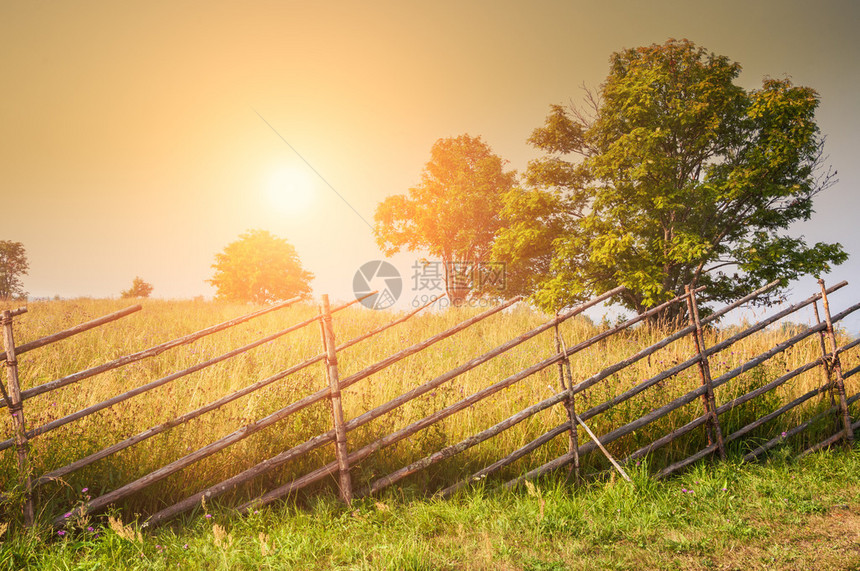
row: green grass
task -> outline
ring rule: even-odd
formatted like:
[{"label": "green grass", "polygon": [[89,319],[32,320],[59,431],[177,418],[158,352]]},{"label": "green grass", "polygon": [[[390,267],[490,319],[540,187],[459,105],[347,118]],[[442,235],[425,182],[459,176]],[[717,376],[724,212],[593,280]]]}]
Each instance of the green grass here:
[{"label": "green grass", "polygon": [[207,506],[168,527],[140,532],[134,521],[111,525],[97,518],[80,522],[63,536],[46,527],[0,539],[0,569],[423,569],[512,569],[535,570],[590,569],[856,569],[860,564],[860,547],[855,540],[860,529],[860,448],[832,450],[793,461],[785,447],[764,464],[743,464],[734,459],[717,465],[696,467],[681,476],[660,483],[650,478],[642,465],[632,471],[634,482],[596,480],[577,490],[552,478],[512,491],[492,492],[476,488],[447,500],[426,499],[407,490],[393,491],[380,498],[358,501],[349,509],[325,493],[305,505],[282,503],[242,517],[216,506]]},{"label": "green grass", "polygon": [[[312,326],[32,440],[33,474],[40,475],[282,370],[321,351],[319,326]],[[38,491],[39,518],[44,522],[74,506],[85,486],[93,497],[115,489],[327,385],[322,365],[317,364],[213,412],[98,462]],[[31,387],[253,311],[252,306],[198,301],[143,300],[144,310],[119,321],[19,357],[23,389]],[[26,401],[27,426],[37,426],[134,387],[215,356],[317,314],[315,306],[297,305],[163,354]],[[542,323],[549,317],[520,307],[492,317],[343,391],[345,416],[350,419]],[[152,513],[331,428],[327,402],[321,402],[117,504],[124,518]],[[551,367],[478,404],[373,455],[352,470],[355,488],[473,434],[558,391],[557,369]],[[550,331],[348,434],[351,451],[555,353]],[[401,481],[403,493],[429,494],[504,456],[567,418],[559,405],[541,413],[493,439]],[[338,355],[341,379],[480,312],[480,308],[422,314]],[[126,300],[82,300],[31,304],[28,313],[15,321],[18,345],[127,306]],[[690,357],[695,350],[685,338],[577,396],[577,409],[581,412]],[[596,434],[604,434],[700,385],[695,366],[588,422]],[[638,327],[576,354],[572,359],[573,379],[581,380],[663,338],[660,332]],[[716,390],[720,404],[821,355],[817,336],[810,339]],[[324,446],[251,482],[221,499],[226,505],[249,499],[334,459],[332,446]],[[738,427],[822,383],[822,372],[813,371],[723,417],[727,427]],[[701,404],[697,401],[609,445],[610,452],[620,458],[701,414]],[[789,337],[790,328],[773,328],[744,340],[710,361],[715,377]],[[394,315],[354,307],[334,315],[337,341],[344,342],[393,319]],[[733,447],[733,453],[745,452],[830,403],[822,397],[756,431]],[[568,450],[564,435],[512,465],[486,483],[489,487],[549,461]],[[652,472],[701,448],[706,442],[701,428],[648,458]],[[568,346],[596,334],[603,327],[579,318],[566,322],[561,330]],[[5,493],[15,493],[17,478],[14,450],[0,452],[0,482]],[[822,439],[834,427],[828,421],[786,443],[794,453]],[[588,474],[603,473],[609,465],[598,452],[586,456],[583,468]],[[331,494],[332,481],[325,481],[297,499],[309,504],[316,493]],[[0,521],[19,521],[14,502],[6,502]],[[711,346],[731,331],[711,330],[705,342]],[[3,413],[0,428],[5,439],[12,435],[10,418]],[[856,350],[843,358],[846,368],[858,364]],[[849,393],[857,391],[856,378],[852,378]]]}]

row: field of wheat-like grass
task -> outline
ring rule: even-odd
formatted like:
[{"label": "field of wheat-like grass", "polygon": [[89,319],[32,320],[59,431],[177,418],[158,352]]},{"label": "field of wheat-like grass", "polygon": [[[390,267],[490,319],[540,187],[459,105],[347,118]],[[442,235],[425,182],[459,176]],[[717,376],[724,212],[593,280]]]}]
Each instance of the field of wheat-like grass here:
[{"label": "field of wheat-like grass", "polygon": [[[33,474],[37,477],[322,353],[320,326],[315,324],[32,439],[30,447]],[[38,506],[69,505],[84,486],[93,497],[132,481],[328,385],[323,364],[319,362],[207,414],[141,442],[38,489]],[[200,301],[141,300],[141,312],[18,357],[22,390],[35,386],[254,311],[254,306]],[[24,409],[28,429],[35,428],[113,396],[217,356],[318,314],[317,306],[300,303],[158,355],[27,400]],[[521,304],[472,326],[343,390],[344,417],[349,420],[547,321],[550,317]],[[120,506],[138,513],[152,513],[332,428],[328,402],[323,400],[127,498]],[[356,488],[433,452],[468,437],[560,391],[558,367],[551,366],[472,406],[373,454],[352,469]],[[347,434],[349,450],[355,450],[554,354],[556,340],[551,329]],[[537,414],[498,436],[418,473],[401,483],[408,490],[430,493],[473,473],[567,420],[566,411],[560,404]],[[481,308],[427,311],[337,354],[341,379],[481,312]],[[83,299],[32,303],[14,325],[17,346],[128,306],[128,301]],[[687,336],[575,396],[577,411],[584,411],[695,355],[693,340]],[[588,421],[595,434],[603,435],[701,385],[695,365]],[[639,326],[613,336],[571,356],[574,384],[664,338],[665,332]],[[716,389],[717,405],[725,402],[821,356],[819,337],[815,335]],[[725,435],[825,382],[825,372],[819,367],[720,417]],[[710,359],[714,378],[780,343],[804,327],[788,324],[774,326],[744,339]],[[334,460],[333,445],[327,444],[240,487],[226,500],[248,499]],[[702,414],[702,405],[698,400],[608,445],[610,453],[620,458]],[[339,345],[403,315],[354,306],[334,314],[334,330]],[[831,403],[824,394],[730,445],[737,454],[777,435]],[[503,470],[495,479],[509,479],[567,452],[564,434]],[[653,470],[692,453],[708,443],[702,428],[654,453],[647,462]],[[578,316],[561,325],[561,335],[569,347],[608,328]],[[18,479],[14,447],[0,453],[0,478],[7,493],[14,492]],[[799,450],[815,443],[834,429],[834,418],[828,418],[789,443]],[[705,342],[709,347],[741,329],[737,326],[705,330]],[[597,451],[583,458],[583,472],[600,472],[609,465]],[[7,410],[2,411],[2,438],[11,438],[14,430]],[[841,356],[846,371],[860,361],[856,349]],[[856,377],[846,381],[849,395],[857,391]],[[793,320],[810,319],[802,311]],[[332,486],[333,478],[316,486]],[[589,438],[580,431],[580,444]]]}]

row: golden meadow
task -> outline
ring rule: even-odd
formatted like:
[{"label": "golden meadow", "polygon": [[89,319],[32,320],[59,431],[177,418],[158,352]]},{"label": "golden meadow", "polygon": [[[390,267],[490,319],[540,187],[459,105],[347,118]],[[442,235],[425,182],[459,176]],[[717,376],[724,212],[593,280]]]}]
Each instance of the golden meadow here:
[{"label": "golden meadow", "polygon": [[[39,476],[322,353],[320,327],[315,324],[40,436],[30,442],[34,476]],[[138,478],[300,398],[327,386],[323,363],[316,363],[265,388],[39,488],[37,508],[52,516],[77,499],[85,486],[94,497]],[[141,312],[18,357],[23,390],[257,310],[256,306],[203,301],[145,300]],[[212,358],[318,314],[316,305],[298,304],[152,357],[24,401],[27,427],[31,429],[141,385]],[[493,348],[549,319],[521,303],[511,310],[493,316],[344,390],[344,418],[350,419]],[[139,514],[151,513],[235,474],[331,428],[328,402],[324,400],[150,487],[116,506]],[[557,367],[553,366],[369,457],[351,471],[355,488],[486,428],[560,390]],[[548,357],[556,351],[552,329],[348,434],[348,449],[356,449]],[[428,494],[477,471],[566,420],[566,411],[559,405],[534,416],[498,436],[412,476],[398,485],[399,494]],[[426,311],[338,354],[340,377],[345,377],[483,311],[477,308]],[[15,324],[16,346],[129,306],[129,300],[81,299],[32,303]],[[684,338],[576,396],[577,411],[584,411],[694,355],[692,339]],[[633,420],[701,385],[695,366],[588,421],[598,436]],[[620,333],[572,356],[570,360],[575,383],[663,338],[662,332],[639,326]],[[716,390],[718,405],[821,356],[818,335],[814,335]],[[747,338],[710,359],[714,378],[789,338],[813,317],[809,306],[790,317],[795,323],[778,324]],[[725,435],[825,382],[823,369],[817,368],[720,417]],[[254,480],[221,500],[230,502],[251,498],[335,459],[331,443]],[[612,454],[620,458],[702,414],[699,400],[609,445]],[[822,395],[732,444],[734,453],[744,453],[831,404],[828,396]],[[353,306],[333,315],[338,345],[403,315]],[[493,476],[487,486],[516,476],[568,451],[564,435]],[[657,452],[647,460],[652,470],[684,457],[707,444],[703,427]],[[610,327],[579,316],[562,324],[561,333],[568,347]],[[786,444],[799,451],[831,434],[836,422],[828,419]],[[11,448],[0,453],[0,476],[5,492],[13,491],[17,481],[15,451]],[[597,451],[582,459],[585,473],[605,472],[608,462]],[[738,331],[738,325],[707,330],[708,347]],[[859,363],[857,349],[842,356],[845,371]],[[3,409],[3,439],[14,434],[7,410]],[[831,296],[834,314],[849,304],[838,293]],[[305,492],[334,487],[332,478]],[[846,381],[849,396],[857,390],[855,377]],[[588,439],[580,430],[580,445]]]}]

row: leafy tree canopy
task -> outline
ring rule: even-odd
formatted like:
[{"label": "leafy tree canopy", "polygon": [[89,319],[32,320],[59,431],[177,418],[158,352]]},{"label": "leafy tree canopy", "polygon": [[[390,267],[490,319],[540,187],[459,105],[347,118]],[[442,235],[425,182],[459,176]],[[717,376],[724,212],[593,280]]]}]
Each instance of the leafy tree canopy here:
[{"label": "leafy tree canopy", "polygon": [[131,288],[121,292],[121,298],[132,298],[139,297],[148,298],[154,289],[152,285],[148,283],[138,276],[134,278]]},{"label": "leafy tree canopy", "polygon": [[25,249],[22,243],[0,239],[0,299],[25,298],[27,295],[20,277],[28,274],[29,265]]},{"label": "leafy tree canopy", "polygon": [[378,245],[388,256],[404,248],[410,250],[425,250],[442,262],[445,269],[445,280],[450,300],[455,304],[462,302],[470,290],[477,291],[481,284],[473,278],[483,263],[488,262],[493,238],[500,226],[500,211],[502,207],[502,195],[513,187],[516,177],[515,171],[504,171],[505,161],[495,154],[481,138],[466,134],[453,138],[439,139],[431,148],[431,158],[425,166],[419,184],[409,189],[408,194],[390,196],[378,205],[375,215],[375,232]]},{"label": "leafy tree canopy", "polygon": [[834,182],[830,172],[821,170],[823,138],[813,116],[820,100],[813,88],[794,86],[790,80],[765,78],[760,89],[746,91],[734,83],[741,69],[740,65],[686,41],[669,40],[665,44],[629,49],[611,55],[609,76],[597,92],[587,92],[584,107],[553,105],[544,125],[534,131],[528,142],[547,154],[528,165],[528,188],[509,192],[503,212],[506,225],[496,240],[494,255],[518,268],[535,268],[540,275],[531,283],[521,284],[541,306],[553,310],[623,284],[629,290],[614,301],[640,313],[678,294],[688,282],[707,286],[706,300],[729,301],[777,278],[786,283],[804,274],[819,274],[848,259],[840,244],[806,244],[803,238],[785,233],[792,223],[811,218],[813,197]]},{"label": "leafy tree canopy", "polygon": [[309,283],[315,276],[303,268],[294,246],[284,239],[276,237],[267,231],[255,229],[240,235],[239,239],[226,246],[223,252],[216,254],[215,262],[212,266],[215,270],[213,278],[207,281],[218,289],[215,298],[232,301],[252,302],[262,304],[310,294],[311,290]]}]

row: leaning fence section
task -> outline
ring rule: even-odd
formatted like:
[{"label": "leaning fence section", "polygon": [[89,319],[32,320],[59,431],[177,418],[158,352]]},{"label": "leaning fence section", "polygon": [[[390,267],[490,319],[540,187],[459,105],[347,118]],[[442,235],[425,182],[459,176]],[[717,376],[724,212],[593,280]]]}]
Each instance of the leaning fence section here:
[{"label": "leaning fence section", "polygon": [[[704,378],[702,386],[650,411],[641,417],[624,424],[579,447],[577,454],[578,459],[599,448],[598,441],[605,445],[637,431],[698,399],[703,403],[703,414],[684,426],[659,438],[629,455],[625,462],[644,456],[701,426],[719,427],[719,417],[741,404],[773,390],[795,376],[814,367],[833,363],[839,354],[856,346],[858,342],[852,342],[761,387],[712,409],[714,401],[707,397],[709,392],[793,346],[803,339],[822,331],[833,331],[833,324],[860,308],[859,303],[828,319],[828,323],[819,323],[709,382]],[[844,286],[844,282],[821,292],[770,317],[709,348],[705,348],[687,360],[639,384],[608,401],[593,407],[582,414],[583,419],[590,419],[699,363],[720,353],[746,337],[805,307],[826,299],[828,294]],[[509,488],[527,479],[536,477],[570,464],[574,458],[573,453],[559,457],[506,483]],[[655,345],[575,386],[573,392],[579,392],[606,378],[607,374],[626,366],[652,353],[656,349]],[[720,442],[713,439],[708,445],[694,454],[660,471],[657,476],[662,477],[720,450]],[[723,442],[731,442],[803,402],[800,398],[796,403],[755,420],[726,436]],[[843,424],[834,436],[827,439],[822,445],[830,444],[844,438],[850,441],[844,413]],[[555,435],[560,434],[566,427],[560,426],[548,432],[539,442],[531,443],[523,448],[530,451]],[[810,392],[817,394],[837,386],[826,385]],[[847,401],[830,409],[842,411],[847,409]],[[502,461],[492,467],[494,471],[506,462]],[[510,458],[518,457],[524,452],[516,451]],[[485,469],[483,475],[491,472]],[[709,431],[709,437],[715,433]],[[694,330],[689,327],[685,331]]]},{"label": "leaning fence section", "polygon": [[[56,516],[58,526],[71,516],[98,512],[322,401],[328,402],[331,429],[315,434],[297,434],[296,444],[150,515],[145,524],[155,525],[251,482],[327,445],[335,459],[275,485],[237,507],[243,512],[283,498],[329,478],[344,503],[377,492],[530,422],[553,408],[563,420],[522,444],[437,490],[445,497],[481,479],[508,487],[562,468],[576,484],[584,479],[584,459],[596,450],[610,469],[629,479],[624,467],[657,451],[686,435],[700,434],[701,447],[669,463],[655,475],[662,478],[710,455],[725,459],[728,448],[789,411],[799,420],[795,426],[766,441],[752,440],[745,458],[750,462],[787,439],[830,419],[834,429],[804,453],[809,453],[840,441],[851,442],[858,423],[853,421],[850,408],[860,397],[860,392],[847,390],[847,382],[860,367],[844,370],[841,357],[860,344],[858,339],[839,346],[835,325],[860,307],[860,303],[832,315],[828,296],[846,285],[845,281],[827,289],[823,280],[817,293],[708,346],[707,328],[721,317],[777,287],[776,281],[708,315],[701,315],[696,296],[704,289],[688,287],[684,294],[630,320],[578,340],[565,339],[560,326],[591,307],[623,292],[621,287],[555,316],[441,373],[423,377],[420,366],[405,391],[349,418],[344,405],[348,388],[363,382],[373,391],[374,376],[411,356],[432,351],[442,342],[507,311],[522,300],[518,297],[497,305],[344,376],[344,350],[403,322],[432,303],[339,345],[333,315],[355,302],[332,307],[325,295],[316,316],[231,351],[160,378],[35,428],[27,428],[23,405],[27,399],[158,354],[297,302],[289,301],[22,391],[17,379],[17,355],[116,320],[141,309],[137,306],[16,348],[12,331],[13,318],[27,310],[3,312],[7,384],[3,386],[3,404],[12,414],[12,435],[0,443],[0,449],[15,448],[25,525],[33,524],[33,490],[314,365],[323,371],[326,383],[284,406],[161,467]],[[286,369],[70,463],[38,475],[32,474],[28,442],[53,430],[313,324],[320,328],[320,353]],[[360,470],[369,457],[457,415],[465,415],[492,397],[529,379],[557,374],[556,388],[548,386],[549,396],[528,402],[513,414],[383,475]],[[511,351],[544,334],[552,336],[552,352],[524,367],[506,371],[500,378],[484,378],[480,386],[467,395],[461,383],[459,399],[407,418],[406,424],[383,434],[366,430],[358,440],[354,431],[384,417],[401,414],[406,404],[414,405],[486,363],[503,361]],[[611,338],[629,332],[676,304],[688,318],[687,326],[618,361],[584,373],[579,359],[589,350],[598,350]],[[725,355],[751,336],[811,305],[817,323],[722,373]],[[729,383],[811,337],[817,339],[820,355],[774,379],[747,385],[740,394],[728,391]],[[821,370],[821,383],[797,397],[739,425],[736,412],[815,369]],[[688,358],[669,363],[655,374],[619,391],[608,390],[619,376],[653,359],[662,349],[688,338],[693,352]],[[499,479],[516,463],[550,445],[565,452],[511,479]],[[666,402],[666,387],[692,368],[698,376],[697,384]],[[656,435],[645,428],[681,410],[687,420]],[[645,414],[634,417],[613,416],[613,411],[648,396]],[[830,401],[803,417],[801,405],[823,395]],[[615,446],[621,438],[644,435],[653,440],[623,447]]]}]

